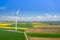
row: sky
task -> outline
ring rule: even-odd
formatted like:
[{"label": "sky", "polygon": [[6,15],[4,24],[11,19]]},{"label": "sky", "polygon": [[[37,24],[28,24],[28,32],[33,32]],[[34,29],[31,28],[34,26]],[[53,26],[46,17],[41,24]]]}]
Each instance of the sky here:
[{"label": "sky", "polygon": [[15,19],[15,13],[18,12],[16,11],[20,9],[18,16],[18,20],[23,21],[60,21],[59,17],[60,19],[60,0],[0,0],[0,22],[1,20],[5,21],[3,20],[12,21],[10,20],[14,21]]}]

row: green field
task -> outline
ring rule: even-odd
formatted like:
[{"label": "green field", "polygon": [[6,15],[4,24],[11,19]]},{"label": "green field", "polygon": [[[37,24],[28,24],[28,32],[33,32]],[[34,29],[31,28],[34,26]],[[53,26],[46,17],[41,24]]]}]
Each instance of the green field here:
[{"label": "green field", "polygon": [[60,33],[54,33],[52,34],[48,33],[50,34],[46,33],[28,33],[26,34],[30,37],[37,37],[48,38],[60,38]]},{"label": "green field", "polygon": [[[24,24],[20,23],[16,25],[18,25],[18,27],[23,28],[31,28],[32,26],[32,24],[30,23],[26,23]],[[12,24],[11,26],[10,24],[10,27],[14,27],[15,25],[16,24]]]},{"label": "green field", "polygon": [[15,32],[11,31],[8,31],[0,30],[0,40],[26,40],[26,39],[24,35],[24,33],[17,32],[13,31]]},{"label": "green field", "polygon": [[[14,31],[8,31],[4,29],[5,30],[1,29],[0,30],[0,40],[26,40],[26,38],[24,34],[25,33],[21,33],[17,31],[18,32]],[[27,36],[32,37],[36,37],[49,38],[60,38],[60,34],[58,33],[49,34],[45,33],[27,33]]]}]

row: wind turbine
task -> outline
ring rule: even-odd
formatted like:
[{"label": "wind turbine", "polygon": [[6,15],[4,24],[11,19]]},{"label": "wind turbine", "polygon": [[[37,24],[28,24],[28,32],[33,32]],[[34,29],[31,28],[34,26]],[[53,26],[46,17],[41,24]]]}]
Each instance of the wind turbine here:
[{"label": "wind turbine", "polygon": [[[16,18],[15,23],[15,31],[17,31],[17,26],[18,22],[17,24],[18,20],[18,14],[20,10],[21,9],[18,9],[15,15]],[[26,40],[28,40],[28,38],[26,32],[24,32],[24,34],[26,38]]]},{"label": "wind turbine", "polygon": [[21,9],[18,9],[15,15],[16,20],[15,21],[15,31],[17,31],[17,26],[18,22],[17,24],[18,20],[18,14],[20,10]]}]

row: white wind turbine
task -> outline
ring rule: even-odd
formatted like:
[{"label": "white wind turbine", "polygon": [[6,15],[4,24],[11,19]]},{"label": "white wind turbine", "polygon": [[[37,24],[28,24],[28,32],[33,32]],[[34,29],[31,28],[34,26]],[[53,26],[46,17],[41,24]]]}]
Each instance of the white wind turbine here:
[{"label": "white wind turbine", "polygon": [[21,9],[18,9],[15,15],[16,18],[15,23],[15,31],[17,31],[17,26],[18,22],[17,24],[18,20],[18,14],[20,10]]},{"label": "white wind turbine", "polygon": [[[16,18],[15,23],[15,31],[17,31],[17,26],[18,22],[17,24],[18,20],[18,14],[20,10],[21,9],[18,9],[15,15]],[[26,38],[26,40],[28,40],[28,38],[26,32],[24,32],[24,34]]]}]

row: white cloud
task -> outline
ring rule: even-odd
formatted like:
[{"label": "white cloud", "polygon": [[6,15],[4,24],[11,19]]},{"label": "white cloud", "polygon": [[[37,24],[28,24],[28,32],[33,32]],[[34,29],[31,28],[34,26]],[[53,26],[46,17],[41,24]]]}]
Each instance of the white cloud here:
[{"label": "white cloud", "polygon": [[[56,15],[49,15],[47,16],[42,16],[30,17],[19,17],[18,15],[18,21],[60,21],[60,16]],[[2,16],[1,18],[0,16],[0,21],[15,21],[16,20],[15,16]]]}]

